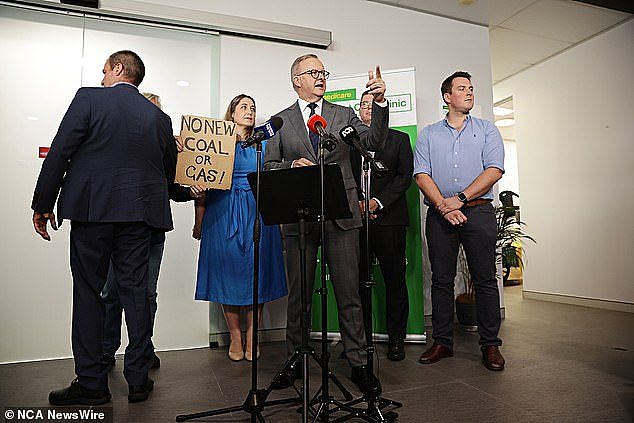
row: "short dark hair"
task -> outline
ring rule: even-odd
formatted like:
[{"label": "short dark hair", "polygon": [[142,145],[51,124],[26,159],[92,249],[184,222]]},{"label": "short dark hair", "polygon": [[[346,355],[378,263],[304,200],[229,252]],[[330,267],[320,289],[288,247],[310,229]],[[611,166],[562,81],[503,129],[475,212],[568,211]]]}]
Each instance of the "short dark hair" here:
[{"label": "short dark hair", "polygon": [[111,54],[108,59],[108,63],[112,69],[117,63],[121,63],[123,67],[123,75],[133,84],[137,86],[141,83],[145,75],[145,67],[143,62],[137,54],[129,50],[123,50]]},{"label": "short dark hair", "polygon": [[451,94],[453,81],[456,78],[461,78],[459,77],[465,78],[471,81],[471,76],[468,72],[464,71],[456,71],[451,75],[444,80],[441,85],[441,95],[444,101],[444,94],[447,93]]},{"label": "short dark hair", "polygon": [[368,90],[370,89],[366,90],[361,94],[360,101],[364,98],[363,97],[370,94],[370,90]]}]

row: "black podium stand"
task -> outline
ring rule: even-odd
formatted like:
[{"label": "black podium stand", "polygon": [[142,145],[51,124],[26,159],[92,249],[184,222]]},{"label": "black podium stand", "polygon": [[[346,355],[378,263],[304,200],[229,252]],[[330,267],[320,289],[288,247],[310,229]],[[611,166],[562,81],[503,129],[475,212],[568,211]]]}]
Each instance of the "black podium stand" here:
[{"label": "black podium stand", "polygon": [[[306,234],[305,223],[319,221],[322,207],[320,172],[319,165],[295,168],[269,171],[261,173],[260,186],[263,200],[261,207],[263,221],[268,225],[298,223],[298,230],[300,257],[300,272],[301,292],[305,293],[308,287],[306,272]],[[342,393],[346,400],[351,400],[352,396],[328,368],[328,360],[326,322],[322,322],[322,353],[320,358],[309,344],[309,324],[310,318],[306,301],[306,295],[301,295],[302,312],[300,316],[300,325],[302,333],[301,344],[286,362],[277,377],[282,376],[301,363],[303,379],[302,386],[302,421],[307,423],[309,412],[316,418],[328,409],[330,405],[334,405],[336,411],[353,412],[352,408],[332,398],[328,393],[328,384],[331,380]],[[323,196],[324,220],[343,219],[352,217],[340,167],[335,164],[325,165],[323,186],[328,187]],[[308,363],[310,357],[322,368],[321,395],[319,400],[309,400],[309,378]],[[322,320],[327,318],[327,293],[325,285],[316,290],[322,297]],[[254,186],[254,174],[249,174],[248,178],[251,185]]]},{"label": "black podium stand", "polygon": [[[300,223],[298,210],[303,209],[306,213],[304,217],[304,222],[317,222],[320,211],[320,197],[319,170],[318,166],[307,166],[294,168],[265,171],[260,174],[260,190],[261,199],[260,210],[263,221],[266,225]],[[335,164],[325,165],[325,185],[329,188],[324,194],[326,220],[348,218],[352,216],[347,199],[340,167]],[[256,173],[252,173],[246,176],[253,189],[255,185]]]}]

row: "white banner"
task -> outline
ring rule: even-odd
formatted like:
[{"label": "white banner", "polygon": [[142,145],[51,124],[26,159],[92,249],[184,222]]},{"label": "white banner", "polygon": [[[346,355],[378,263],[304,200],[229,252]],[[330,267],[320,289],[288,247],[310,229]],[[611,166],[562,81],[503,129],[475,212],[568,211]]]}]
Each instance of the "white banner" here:
[{"label": "white banner", "polygon": [[[390,106],[390,112],[389,123],[391,127],[397,127],[417,125],[416,108],[415,69],[411,68],[391,70],[382,70],[381,74],[386,84],[386,97]],[[345,76],[336,76],[329,79],[327,83],[328,89],[324,97],[328,101],[342,105],[348,105],[358,112],[360,99],[368,79],[367,73]]]}]

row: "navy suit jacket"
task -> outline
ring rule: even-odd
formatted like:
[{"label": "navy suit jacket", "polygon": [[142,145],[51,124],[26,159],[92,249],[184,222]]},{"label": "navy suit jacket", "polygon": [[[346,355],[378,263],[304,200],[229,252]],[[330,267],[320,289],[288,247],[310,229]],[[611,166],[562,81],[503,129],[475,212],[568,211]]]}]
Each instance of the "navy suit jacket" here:
[{"label": "navy suit jacket", "polygon": [[[371,223],[383,226],[402,225],[407,226],[409,222],[406,193],[412,183],[413,165],[413,154],[408,135],[397,130],[389,129],[388,136],[383,148],[375,154],[375,158],[383,163],[390,170],[382,177],[377,177],[372,172],[370,185],[371,191],[371,198],[377,198],[384,207],[377,212],[377,218]],[[354,149],[351,153],[351,164],[358,187],[361,187],[361,155]],[[359,200],[363,199],[363,192],[359,189]]]},{"label": "navy suit jacket", "polygon": [[170,118],[141,95],[135,87],[129,84],[119,84],[109,88],[82,88],[78,90],[62,121],[43,164],[33,195],[32,209],[39,212],[51,212],[57,199],[57,216],[60,224],[65,219],[87,222],[144,222],[152,227],[170,231],[173,227],[168,195],[168,181],[174,181],[176,157],[172,150],[174,143]]}]

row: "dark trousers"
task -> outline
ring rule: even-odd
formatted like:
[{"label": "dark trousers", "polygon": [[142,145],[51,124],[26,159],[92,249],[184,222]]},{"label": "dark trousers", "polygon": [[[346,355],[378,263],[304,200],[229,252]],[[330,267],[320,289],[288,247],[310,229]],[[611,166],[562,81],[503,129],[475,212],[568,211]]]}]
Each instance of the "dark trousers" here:
[{"label": "dark trousers", "polygon": [[[406,258],[405,254],[406,244],[406,227],[401,225],[386,226],[370,223],[370,260],[374,255],[378,260],[380,269],[385,283],[387,332],[390,339],[405,338],[409,311],[409,305],[406,281]],[[360,244],[361,257],[360,262],[360,276],[362,280],[367,272],[365,230],[365,226],[361,229]],[[371,318],[364,308],[364,319]]]},{"label": "dark trousers", "polygon": [[[359,252],[358,229],[342,230],[329,220],[326,224],[325,246],[326,250],[326,259],[337,304],[339,324],[346,357],[351,366],[365,365],[367,361],[365,348],[366,343],[361,305],[358,289],[358,270]],[[300,324],[301,308],[301,288],[299,238],[295,231],[285,233],[286,261],[289,293],[287,311],[287,329],[286,334],[287,350],[290,355],[301,343],[301,328]],[[309,223],[305,225],[309,232],[306,236],[306,270],[307,282],[305,294],[309,317],[315,276],[317,249],[320,243],[319,224]],[[308,317],[307,325],[311,325]]]},{"label": "dark trousers", "polygon": [[88,223],[72,221],[70,240],[70,262],[73,279],[72,345],[75,364],[75,370],[81,385],[89,389],[105,389],[108,384],[108,366],[101,364],[104,320],[104,305],[100,295],[105,283],[111,258],[117,282],[117,290],[124,309],[129,338],[129,342],[125,352],[124,375],[129,385],[141,385],[146,382],[152,353],[150,347],[151,325],[150,305],[147,294],[149,249],[150,245],[151,228],[144,223]]},{"label": "dark trousers", "polygon": [[[101,293],[105,308],[105,316],[103,340],[103,355],[114,356],[121,344],[121,330],[123,306],[122,306],[117,289],[117,283],[112,261],[111,261],[106,283]],[[164,242],[150,244],[150,251],[148,269],[148,289],[147,294],[150,302],[152,334],[157,308],[157,285],[164,248]],[[154,345],[150,339],[150,347],[154,352]]]},{"label": "dark trousers", "polygon": [[434,209],[429,209],[426,221],[426,234],[432,273],[431,293],[432,297],[432,315],[433,337],[435,342],[447,346],[453,346],[454,286],[459,245],[462,244],[465,251],[468,265],[474,285],[477,305],[477,319],[480,345],[492,345],[499,346],[502,342],[498,337],[501,320],[499,294],[496,277],[495,250],[497,229],[494,209],[490,202],[472,207],[461,209],[467,218],[465,226],[454,227]]}]

